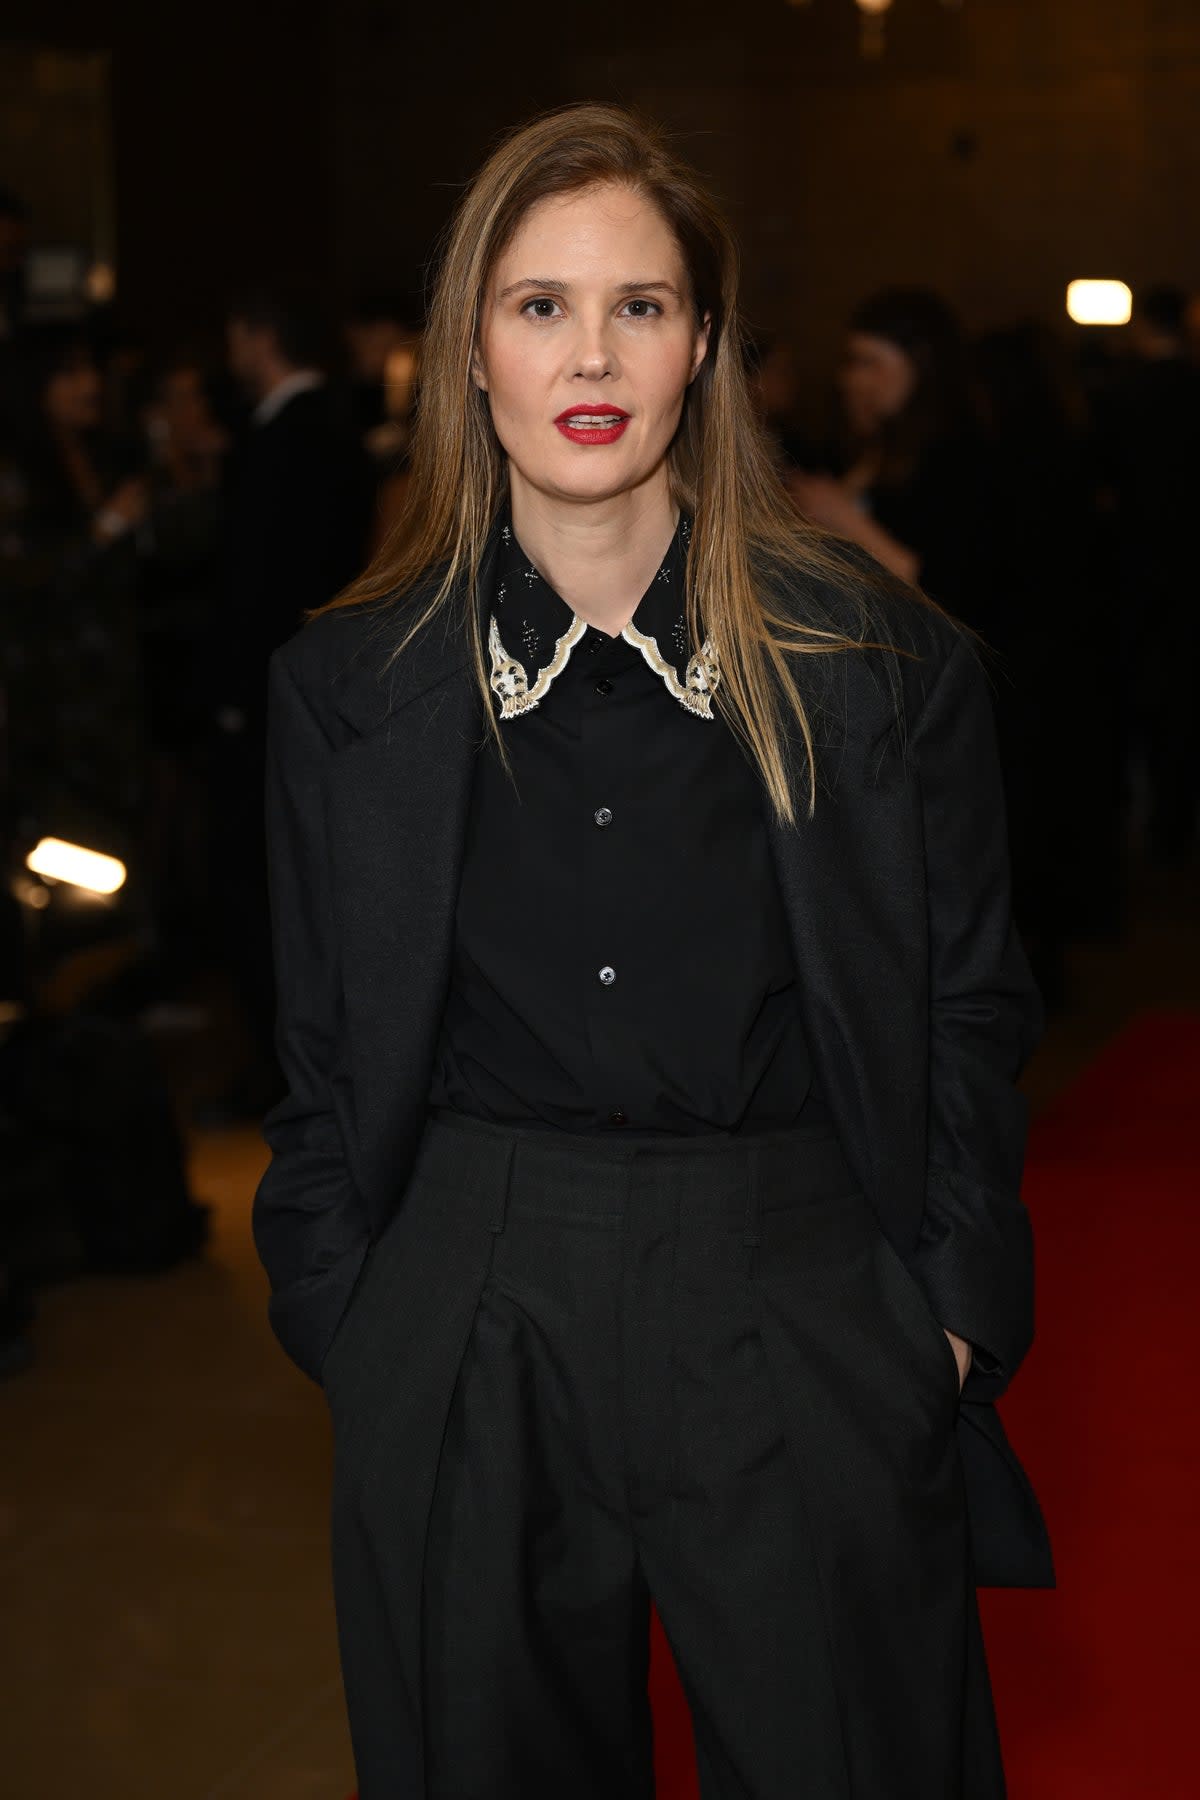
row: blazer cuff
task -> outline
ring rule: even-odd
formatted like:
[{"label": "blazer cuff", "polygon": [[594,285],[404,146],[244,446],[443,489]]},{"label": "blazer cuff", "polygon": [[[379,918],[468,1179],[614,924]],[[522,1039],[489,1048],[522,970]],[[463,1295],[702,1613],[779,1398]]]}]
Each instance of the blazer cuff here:
[{"label": "blazer cuff", "polygon": [[304,1277],[273,1293],[268,1304],[268,1319],[278,1341],[295,1364],[319,1386],[325,1357],[356,1287],[365,1262],[370,1240],[366,1235],[329,1266]]},{"label": "blazer cuff", "polygon": [[962,1389],[963,1397],[990,1402],[1004,1392],[1033,1339],[1033,1248],[1029,1217],[1022,1202],[998,1196],[946,1171],[931,1171],[918,1245],[902,1259],[924,1291],[932,1312],[942,1326],[972,1343],[973,1359]]}]

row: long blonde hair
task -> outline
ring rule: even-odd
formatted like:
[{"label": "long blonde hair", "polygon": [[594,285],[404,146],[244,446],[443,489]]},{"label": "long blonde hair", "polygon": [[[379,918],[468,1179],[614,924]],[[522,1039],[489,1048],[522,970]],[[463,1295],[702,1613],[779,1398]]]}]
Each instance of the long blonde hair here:
[{"label": "long blonde hair", "polygon": [[707,354],[688,390],[667,463],[673,499],[694,521],[687,567],[687,617],[694,648],[705,633],[718,647],[721,675],[716,704],[750,749],[779,818],[795,820],[783,725],[789,713],[804,744],[810,817],[817,786],[812,727],[797,678],[796,656],[826,655],[866,645],[866,637],[798,620],[771,593],[777,584],[825,583],[856,603],[864,631],[869,620],[862,569],[854,570],[829,536],[801,519],[782,486],[748,392],[738,304],[738,253],[730,229],[696,173],[673,153],[659,128],[617,105],[577,104],[550,111],[507,133],[472,180],[445,233],[420,362],[420,384],[407,495],[401,517],[363,574],[319,611],[374,602],[398,603],[422,590],[395,655],[458,594],[467,602],[465,624],[487,717],[504,756],[489,690],[489,671],[475,583],[483,552],[508,488],[506,467],[485,396],[471,377],[482,304],[497,260],[529,210],[541,200],[603,185],[621,185],[646,197],[658,208],[680,244],[697,318],[711,317]]}]

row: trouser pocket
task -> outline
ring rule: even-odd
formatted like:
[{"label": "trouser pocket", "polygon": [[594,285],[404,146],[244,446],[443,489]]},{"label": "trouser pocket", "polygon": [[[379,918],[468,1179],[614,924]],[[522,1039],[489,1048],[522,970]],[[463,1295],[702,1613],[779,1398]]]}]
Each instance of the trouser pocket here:
[{"label": "trouser pocket", "polygon": [[879,1254],[892,1273],[891,1285],[894,1299],[918,1346],[924,1349],[932,1369],[947,1385],[956,1408],[960,1394],[961,1383],[957,1359],[953,1346],[933,1311],[920,1283],[883,1231],[879,1228]]},{"label": "trouser pocket", "polygon": [[798,1340],[811,1344],[811,1354],[838,1388],[885,1413],[905,1414],[939,1430],[954,1422],[961,1388],[954,1351],[917,1281],[886,1236],[868,1199],[859,1189],[764,1211],[754,1265],[755,1282],[787,1319]]}]

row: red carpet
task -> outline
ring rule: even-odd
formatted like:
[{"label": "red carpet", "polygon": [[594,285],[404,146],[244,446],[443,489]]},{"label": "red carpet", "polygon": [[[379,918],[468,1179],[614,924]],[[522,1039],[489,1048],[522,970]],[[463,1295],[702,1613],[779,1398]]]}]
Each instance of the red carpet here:
[{"label": "red carpet", "polygon": [[[1194,1691],[1200,1666],[1196,1643],[1200,1603],[1200,1445],[1187,1396],[1200,1357],[1200,1015],[1143,1014],[1119,1035],[1033,1130],[1025,1192],[1035,1227],[1038,1337],[1000,1411],[1042,1500],[1056,1555],[1056,1590],[981,1590],[981,1604],[1012,1800],[1194,1800],[1200,1793]],[[697,1800],[688,1713],[661,1630],[655,1625],[651,1674],[659,1800]]]},{"label": "red carpet", "polygon": [[1193,1800],[1200,1791],[1194,1692],[1200,1665],[1195,1642],[1200,1599],[1200,1451],[1190,1396],[1200,1316],[1200,1015],[1157,1014],[1138,1017],[1034,1129],[1026,1196],[1035,1223],[1038,1340],[1000,1408],[1042,1500],[1056,1555],[1058,1588],[1052,1592],[981,1590],[982,1610],[1014,1800]]}]

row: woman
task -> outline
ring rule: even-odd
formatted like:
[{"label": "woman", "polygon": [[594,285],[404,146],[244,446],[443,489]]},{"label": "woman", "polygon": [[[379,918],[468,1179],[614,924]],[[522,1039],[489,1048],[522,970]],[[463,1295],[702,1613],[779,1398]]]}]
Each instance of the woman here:
[{"label": "woman", "polygon": [[32,554],[62,555],[76,562],[142,524],[147,510],[147,488],[133,447],[103,429],[103,375],[85,338],[72,327],[48,325],[30,333],[22,351],[23,382],[19,385],[12,449],[22,492],[16,531],[23,548]]},{"label": "woman", "polygon": [[46,324],[24,332],[8,445],[0,444],[0,566],[3,572],[6,633],[0,652],[0,678],[6,686],[7,743],[13,769],[21,769],[22,808],[46,820],[74,821],[75,832],[110,834],[127,843],[136,826],[143,795],[143,742],[137,626],[138,537],[147,512],[147,488],[139,469],[141,447],[123,442],[103,427],[103,378],[85,336],[75,326]]},{"label": "woman", "polygon": [[648,1795],[653,1788],[646,1683],[648,1601],[654,1599],[691,1702],[705,1797],[829,1795],[998,1795],[1004,1790],[972,1579],[1051,1580],[1041,1517],[992,1407],[1031,1340],[1030,1235],[1018,1194],[1025,1110],[1012,1082],[1038,1026],[1037,998],[1010,927],[991,715],[970,646],[941,615],[862,556],[800,524],[771,471],[744,388],[733,243],[696,178],[647,126],[617,108],[581,105],[536,120],[503,142],[472,183],[449,234],[427,334],[408,524],[363,578],[273,657],[268,801],[282,1058],[290,1090],[264,1127],[274,1155],[254,1215],[277,1335],[327,1393],[336,1432],[333,1553],[342,1663],[362,1798]]},{"label": "woman", "polygon": [[861,545],[891,572],[957,612],[971,601],[985,518],[986,483],[982,448],[970,406],[966,349],[955,315],[937,295],[918,289],[888,289],[869,297],[850,318],[839,378],[844,443],[833,474],[797,474],[788,485],[802,512],[811,520]]}]

